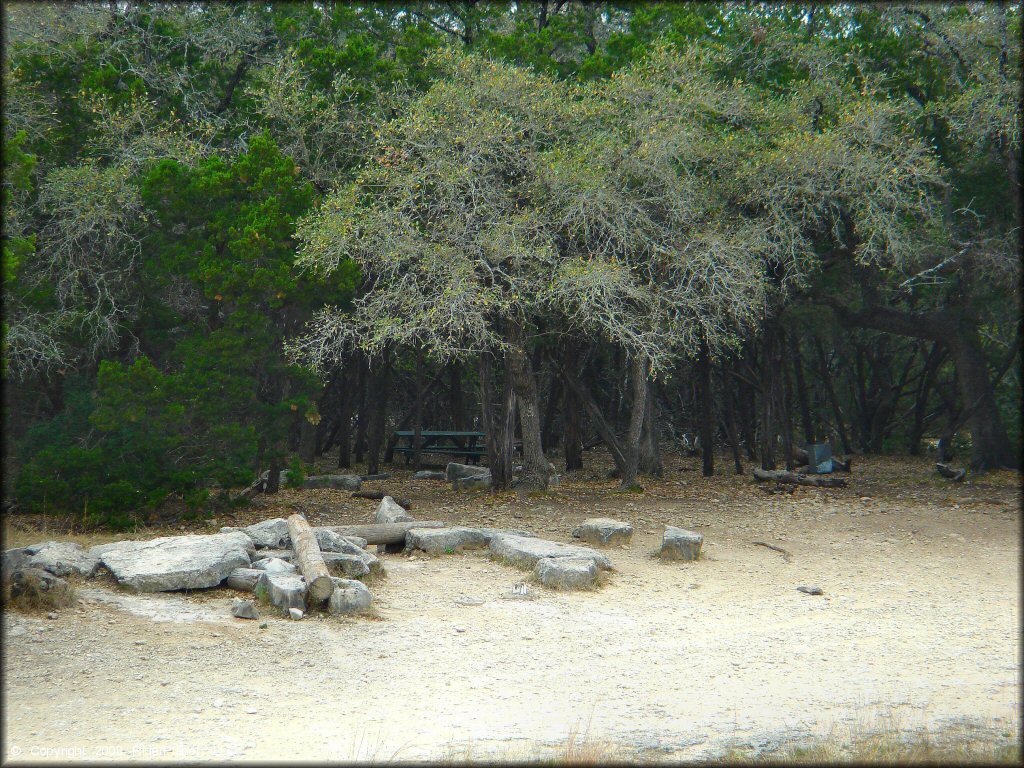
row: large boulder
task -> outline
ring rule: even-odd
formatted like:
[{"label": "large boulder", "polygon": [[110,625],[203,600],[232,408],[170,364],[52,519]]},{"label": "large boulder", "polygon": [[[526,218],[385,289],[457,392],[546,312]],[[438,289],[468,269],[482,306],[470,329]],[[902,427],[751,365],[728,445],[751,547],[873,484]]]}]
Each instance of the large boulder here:
[{"label": "large boulder", "polygon": [[414,518],[400,505],[390,496],[384,496],[376,512],[375,519],[375,523],[382,524],[404,522],[412,521]]},{"label": "large boulder", "polygon": [[573,531],[572,536],[592,545],[609,546],[628,544],[633,534],[633,528],[629,523],[618,521],[608,518],[590,518],[585,520]]},{"label": "large boulder", "polygon": [[347,538],[326,527],[314,527],[313,532],[321,552],[351,552],[354,546]]},{"label": "large boulder", "polygon": [[698,559],[704,538],[702,534],[666,525],[661,548],[658,553],[659,557],[665,560],[693,561]]},{"label": "large boulder", "polygon": [[370,573],[369,564],[362,558],[356,555],[333,552],[321,553],[329,572],[333,575],[351,579],[357,579]]},{"label": "large boulder", "polygon": [[305,611],[306,607],[307,590],[304,578],[298,575],[278,574],[263,572],[257,583],[254,591],[258,599],[282,609],[285,613],[291,608],[296,608]]},{"label": "large boulder", "polygon": [[48,542],[29,558],[27,566],[44,570],[60,577],[75,575],[90,577],[94,576],[100,565],[100,558],[87,552],[79,544],[70,542]]},{"label": "large boulder", "polygon": [[367,587],[358,581],[336,577],[332,577],[335,584],[335,589],[328,601],[328,611],[334,615],[343,615],[364,614],[369,612],[372,601],[372,595]]},{"label": "large boulder", "polygon": [[481,549],[487,547],[490,539],[479,529],[464,527],[430,529],[426,528],[412,528],[406,533],[405,546],[406,550],[421,550],[433,555],[450,554],[464,550]]},{"label": "large boulder", "polygon": [[255,550],[252,540],[245,534],[237,531],[223,534],[164,537],[146,541],[125,541],[103,546],[100,557],[103,563],[121,584],[141,592],[151,592],[214,587],[225,579],[237,568],[249,567]]},{"label": "large boulder", "polygon": [[305,489],[319,489],[323,488],[352,491],[359,491],[361,484],[361,479],[359,476],[343,475],[321,475],[308,477],[304,482],[302,487]]},{"label": "large boulder", "polygon": [[280,558],[272,557],[270,558],[262,558],[252,563],[252,568],[270,573],[294,574],[298,570],[296,566]]},{"label": "large boulder", "polygon": [[596,588],[597,583],[598,569],[593,559],[580,557],[560,557],[558,558],[543,558],[537,561],[535,568],[535,576],[544,586],[559,590],[584,590]]},{"label": "large boulder", "polygon": [[484,473],[489,473],[489,469],[475,465],[467,465],[454,462],[449,462],[446,467],[445,474],[448,481],[465,478],[478,476]]},{"label": "large boulder", "polygon": [[601,553],[585,547],[560,543],[542,539],[509,534],[492,535],[489,545],[492,557],[504,561],[521,568],[533,569],[540,559],[549,558],[575,557],[591,559],[597,568],[603,570],[610,570],[612,566],[610,560]]}]

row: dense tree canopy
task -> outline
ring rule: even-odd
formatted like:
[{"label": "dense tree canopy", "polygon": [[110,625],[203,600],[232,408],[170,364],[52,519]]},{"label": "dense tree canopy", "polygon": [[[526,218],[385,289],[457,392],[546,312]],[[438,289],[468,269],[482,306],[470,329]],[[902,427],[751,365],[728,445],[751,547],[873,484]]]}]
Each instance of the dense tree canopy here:
[{"label": "dense tree canopy", "polygon": [[944,456],[959,439],[978,470],[1020,462],[1020,6],[1013,4],[619,4],[543,1],[511,3],[5,4],[3,139],[3,361],[9,497],[24,509],[59,509],[117,525],[181,499],[196,514],[266,468],[272,478],[294,456],[306,464],[336,444],[339,464],[391,458],[386,436],[396,427],[469,426],[475,403],[498,487],[513,482],[512,446],[522,440],[521,488],[544,488],[559,450],[568,469],[580,468],[582,445],[604,442],[626,487],[661,469],[658,445],[699,431],[709,472],[716,442],[767,467],[793,463],[798,443],[829,438],[837,451],[921,450],[925,437],[941,437]]}]

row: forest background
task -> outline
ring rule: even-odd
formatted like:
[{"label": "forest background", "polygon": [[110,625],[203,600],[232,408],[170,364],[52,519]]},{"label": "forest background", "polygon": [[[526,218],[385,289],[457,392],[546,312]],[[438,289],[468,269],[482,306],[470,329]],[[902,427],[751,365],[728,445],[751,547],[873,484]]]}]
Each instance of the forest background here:
[{"label": "forest background", "polygon": [[4,4],[3,209],[4,498],[8,508],[74,515],[86,524],[124,527],[170,515],[204,515],[266,469],[272,493],[283,467],[295,483],[329,450],[340,468],[364,462],[370,474],[394,457],[393,429],[480,429],[497,488],[544,489],[558,453],[559,472],[580,469],[587,446],[607,445],[624,488],[662,471],[661,446],[702,446],[706,474],[715,471],[716,447],[728,448],[729,471],[794,465],[799,446],[828,439],[837,453],[921,452],[939,438],[939,461],[959,453],[975,471],[1020,465],[1020,4],[918,5],[550,2],[156,4],[112,1],[104,4]]}]

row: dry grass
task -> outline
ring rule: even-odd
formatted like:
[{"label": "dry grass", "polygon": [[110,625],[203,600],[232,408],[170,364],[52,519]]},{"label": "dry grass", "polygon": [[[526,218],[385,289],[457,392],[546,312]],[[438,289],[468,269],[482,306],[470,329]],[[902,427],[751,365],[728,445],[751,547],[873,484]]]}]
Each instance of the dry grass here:
[{"label": "dry grass", "polygon": [[52,589],[43,589],[44,583],[30,577],[15,585],[5,578],[2,585],[2,598],[4,610],[10,609],[25,613],[45,613],[73,606],[77,599],[73,585],[66,581],[62,585]]},{"label": "dry grass", "polygon": [[728,762],[767,764],[815,764],[838,765],[854,763],[891,764],[1021,764],[1019,728],[1000,728],[994,722],[960,723],[937,729],[921,725],[909,728],[895,710],[890,710],[871,719],[859,718],[851,725],[833,728],[827,737],[808,745],[789,747],[770,754],[754,755],[733,750],[726,757]]}]

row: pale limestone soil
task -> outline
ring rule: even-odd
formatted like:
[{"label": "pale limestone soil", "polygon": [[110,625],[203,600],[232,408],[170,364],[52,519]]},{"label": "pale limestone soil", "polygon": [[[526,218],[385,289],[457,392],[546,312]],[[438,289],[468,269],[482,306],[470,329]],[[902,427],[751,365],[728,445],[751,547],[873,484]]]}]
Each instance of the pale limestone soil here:
[{"label": "pale limestone soil", "polygon": [[[826,733],[832,725],[894,708],[909,726],[976,717],[1009,729],[1019,728],[1019,500],[1015,487],[852,483],[850,490],[768,496],[741,478],[700,478],[688,471],[654,486],[643,496],[616,496],[568,483],[552,497],[528,500],[456,494],[398,477],[395,490],[418,500],[418,517],[526,528],[565,542],[573,522],[595,513],[633,521],[638,529],[631,548],[609,551],[616,568],[600,592],[560,594],[533,587],[533,602],[500,599],[525,574],[472,553],[429,560],[387,556],[389,577],[373,587],[380,620],[268,620],[268,629],[228,617],[231,593],[220,590],[191,595],[131,596],[98,585],[83,586],[84,604],[53,619],[4,615],[5,759],[173,760],[190,759],[407,760],[537,754],[539,745],[558,745],[570,737],[610,743],[653,760],[710,757],[735,743],[764,747]],[[706,558],[695,564],[664,564],[652,559],[663,522],[696,528],[707,536]],[[366,510],[338,497],[336,512],[320,522],[366,520]],[[768,541],[792,552],[792,562],[750,541]],[[822,586],[825,597],[809,597],[794,590],[800,584]],[[459,596],[482,598],[483,606],[458,605]],[[310,497],[291,491],[296,506]],[[872,473],[886,480],[886,465]]]}]

